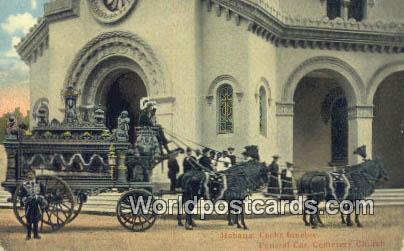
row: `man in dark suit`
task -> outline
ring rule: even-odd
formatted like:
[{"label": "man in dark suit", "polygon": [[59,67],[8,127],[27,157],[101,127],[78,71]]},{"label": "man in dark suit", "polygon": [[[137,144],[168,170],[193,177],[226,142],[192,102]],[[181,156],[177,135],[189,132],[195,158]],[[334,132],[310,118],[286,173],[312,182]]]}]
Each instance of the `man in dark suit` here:
[{"label": "man in dark suit", "polygon": [[162,145],[168,154],[171,152],[168,146],[168,141],[161,125],[157,124],[156,117],[156,110],[157,110],[154,103],[150,102],[149,102],[145,104],[145,107],[141,113],[139,119],[139,126],[142,127],[153,127],[155,130],[157,134],[157,139],[160,145],[160,151],[163,152],[162,149]]},{"label": "man in dark suit", "polygon": [[46,206],[47,202],[43,195],[45,191],[44,186],[40,183],[36,181],[35,172],[31,170],[27,174],[26,179],[22,185],[22,201],[25,206],[25,212],[27,224],[26,226],[27,232],[26,240],[30,240],[32,231],[34,239],[41,239],[38,233],[38,224],[42,217],[42,208]]},{"label": "man in dark suit", "polygon": [[269,166],[270,178],[269,177],[268,189],[268,193],[275,197],[275,196],[279,196],[280,192],[280,184],[279,180],[280,170],[278,163],[277,163],[280,157],[279,155],[274,155],[273,158],[273,160]]},{"label": "man in dark suit", "polygon": [[229,147],[228,150],[228,157],[229,157],[231,161],[231,165],[234,166],[236,163],[236,156],[234,154],[234,149],[235,151],[234,147]]},{"label": "man in dark suit", "polygon": [[186,149],[186,155],[183,161],[183,172],[185,173],[195,168],[196,168],[197,159],[193,156],[192,155],[192,149],[188,147]]},{"label": "man in dark suit", "polygon": [[208,148],[204,148],[202,151],[202,156],[199,160],[199,164],[207,169],[211,171],[213,171],[213,168],[212,168],[210,159],[208,155],[209,151],[209,149]]},{"label": "man in dark suit", "polygon": [[177,154],[171,154],[168,161],[168,178],[169,178],[171,183],[170,187],[170,191],[174,192],[175,191],[177,175],[179,172],[179,165],[177,159],[176,160]]},{"label": "man in dark suit", "polygon": [[151,102],[147,102],[149,103],[146,103],[145,107],[142,111],[139,117],[139,126],[144,127],[152,127],[153,125],[151,118],[151,111],[153,107],[153,105]]}]

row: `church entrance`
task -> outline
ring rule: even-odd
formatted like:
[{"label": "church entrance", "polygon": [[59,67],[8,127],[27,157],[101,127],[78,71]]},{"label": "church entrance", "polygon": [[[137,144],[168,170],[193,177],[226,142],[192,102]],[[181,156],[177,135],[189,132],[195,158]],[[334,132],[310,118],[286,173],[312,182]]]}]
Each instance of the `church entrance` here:
[{"label": "church entrance", "polygon": [[101,103],[106,108],[106,126],[111,130],[117,128],[117,119],[121,112],[125,110],[128,111],[130,119],[130,128],[129,132],[130,140],[133,144],[135,133],[134,129],[138,124],[139,116],[141,111],[140,106],[140,101],[142,98],[147,96],[147,91],[144,83],[140,76],[134,72],[129,70],[120,70],[109,74],[104,80],[109,83],[105,83]]},{"label": "church entrance", "polygon": [[301,166],[308,169],[319,168],[331,165],[346,165],[348,161],[348,119],[347,98],[345,92],[340,83],[341,79],[334,77],[335,73],[324,70],[318,70],[308,74],[301,79],[295,91],[294,98],[294,110],[293,129],[294,137],[293,144],[294,162],[296,166]]},{"label": "church entrance", "polygon": [[386,78],[379,86],[374,96],[374,106],[373,131],[373,157],[378,157],[382,159],[385,164],[386,169],[390,171],[390,177],[388,181],[384,181],[380,183],[379,187],[400,188],[404,187],[404,173],[403,169],[404,165],[404,87],[403,82],[404,76],[404,72],[398,72]]}]

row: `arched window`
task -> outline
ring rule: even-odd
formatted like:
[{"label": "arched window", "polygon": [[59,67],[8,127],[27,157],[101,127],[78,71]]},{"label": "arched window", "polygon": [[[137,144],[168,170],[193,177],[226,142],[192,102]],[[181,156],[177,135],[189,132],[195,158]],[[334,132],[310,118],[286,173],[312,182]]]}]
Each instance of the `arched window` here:
[{"label": "arched window", "polygon": [[224,84],[219,87],[217,91],[218,115],[218,133],[220,134],[224,134],[233,133],[234,129],[233,106],[233,89],[231,85],[228,84]]},{"label": "arched window", "polygon": [[268,135],[267,134],[267,97],[265,88],[262,85],[259,90],[259,126],[260,134],[264,136]]},{"label": "arched window", "polygon": [[327,0],[327,15],[330,20],[332,20],[338,17],[341,17],[341,14],[342,0]]}]

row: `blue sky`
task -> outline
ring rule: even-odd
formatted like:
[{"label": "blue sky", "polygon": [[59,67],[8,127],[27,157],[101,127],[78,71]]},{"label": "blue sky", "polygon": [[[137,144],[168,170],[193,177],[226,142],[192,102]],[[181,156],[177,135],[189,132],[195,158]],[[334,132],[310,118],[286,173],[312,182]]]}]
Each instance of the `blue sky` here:
[{"label": "blue sky", "polygon": [[[31,19],[34,20],[43,15],[43,4],[46,0],[0,0],[0,22],[1,26],[0,33],[0,52],[3,55],[4,52],[10,49],[11,41],[13,36],[18,36],[20,37],[24,35],[24,29],[31,24],[29,18],[33,18]],[[17,24],[17,22],[14,23],[14,27],[12,24],[18,17],[22,17],[24,19]],[[23,25],[27,25],[24,27]]]},{"label": "blue sky", "polygon": [[[6,110],[13,110],[13,107],[4,107],[7,106],[21,106],[25,107],[29,100],[27,100],[25,104],[19,104],[29,97],[28,93],[29,75],[29,69],[16,53],[13,47],[29,30],[37,21],[37,18],[43,16],[43,4],[48,0],[0,0],[0,115]],[[20,92],[21,96],[16,97]],[[13,99],[11,103],[9,98]]]}]

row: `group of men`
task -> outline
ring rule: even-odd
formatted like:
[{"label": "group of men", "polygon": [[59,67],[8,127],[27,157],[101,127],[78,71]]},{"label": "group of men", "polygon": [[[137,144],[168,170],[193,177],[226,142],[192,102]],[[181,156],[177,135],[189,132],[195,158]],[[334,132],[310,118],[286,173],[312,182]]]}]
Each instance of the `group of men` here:
[{"label": "group of men", "polygon": [[[183,162],[183,172],[186,173],[193,169],[203,169],[216,172],[223,171],[227,169],[236,164],[236,157],[234,154],[234,148],[230,147],[226,150],[220,152],[207,148],[203,148],[201,152],[199,149],[195,150],[195,154],[193,154],[193,150],[190,148],[188,146],[185,152],[185,156]],[[176,179],[180,169],[178,162],[175,155],[171,155],[168,164],[168,176],[171,182],[170,190],[173,191],[175,190]]]},{"label": "group of men", "polygon": [[[186,173],[193,169],[203,169],[218,172],[225,170],[236,164],[237,159],[233,152],[234,152],[234,148],[230,146],[227,150],[220,152],[206,148],[201,151],[199,149],[195,150],[195,155],[190,147],[185,150],[185,156],[183,162],[183,172]],[[278,155],[273,155],[273,160],[268,167],[269,169],[269,180],[267,193],[272,196],[287,200],[288,199],[294,199],[293,190],[293,175],[294,167],[292,163],[286,162],[286,168],[281,168],[278,163],[280,156]],[[176,155],[171,155],[171,156],[168,162],[168,177],[170,178],[171,184],[170,190],[175,191],[176,182],[177,176],[180,170],[180,167],[177,160]],[[249,161],[250,159],[244,151],[242,154],[244,158],[242,161]]]}]

